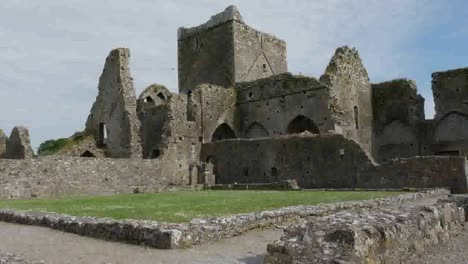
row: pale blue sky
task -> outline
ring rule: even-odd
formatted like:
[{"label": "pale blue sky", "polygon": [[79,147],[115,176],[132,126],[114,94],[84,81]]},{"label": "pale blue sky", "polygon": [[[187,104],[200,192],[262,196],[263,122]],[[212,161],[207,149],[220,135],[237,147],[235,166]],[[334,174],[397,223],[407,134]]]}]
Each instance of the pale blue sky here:
[{"label": "pale blue sky", "polygon": [[171,1],[149,0],[130,1],[126,0],[0,0],[0,126],[8,135],[15,124],[29,127],[34,148],[47,139],[66,137],[84,128],[84,123],[97,94],[97,83],[106,57],[110,50],[116,47],[129,47],[132,53],[131,69],[135,82],[137,94],[152,82],[167,85],[173,91],[177,91],[177,64],[176,44],[177,28],[181,26],[189,27],[203,23],[212,15],[221,11],[230,4],[235,4],[240,10],[246,22],[259,30],[273,34],[288,42],[288,65],[291,72],[320,77],[337,46],[347,45],[356,47],[359,51],[373,83],[404,77],[416,80],[420,92],[426,99],[426,117],[432,117],[434,111],[430,88],[431,72],[468,66],[468,1],[392,0],[333,0],[325,1],[295,0],[291,1],[277,0],[254,1],[250,0],[227,1],[221,0],[175,0]]}]

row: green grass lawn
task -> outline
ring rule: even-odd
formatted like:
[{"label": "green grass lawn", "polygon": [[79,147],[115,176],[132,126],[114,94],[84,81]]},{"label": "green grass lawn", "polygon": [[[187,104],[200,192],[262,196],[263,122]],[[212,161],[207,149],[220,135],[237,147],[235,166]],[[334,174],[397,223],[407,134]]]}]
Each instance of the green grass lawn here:
[{"label": "green grass lawn", "polygon": [[200,191],[196,192],[182,192],[139,194],[120,194],[109,196],[54,199],[4,200],[0,200],[0,208],[12,208],[24,210],[28,209],[62,213],[78,216],[110,217],[116,219],[130,218],[135,219],[146,219],[169,222],[186,222],[199,217],[223,216],[240,213],[245,213],[302,204],[307,205],[340,201],[380,198],[397,195],[402,192],[354,191]]}]

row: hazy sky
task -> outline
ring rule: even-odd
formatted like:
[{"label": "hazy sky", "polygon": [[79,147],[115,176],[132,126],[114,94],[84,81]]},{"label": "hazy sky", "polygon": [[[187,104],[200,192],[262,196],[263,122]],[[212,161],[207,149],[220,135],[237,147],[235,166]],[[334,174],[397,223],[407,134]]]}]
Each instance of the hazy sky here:
[{"label": "hazy sky", "polygon": [[357,47],[373,83],[404,77],[416,80],[420,92],[426,99],[426,117],[431,118],[434,112],[430,88],[431,72],[468,66],[468,1],[380,0],[243,0],[235,1],[213,0],[134,0],[0,0],[0,126],[8,135],[15,124],[29,127],[34,148],[47,139],[66,137],[82,129],[97,94],[97,86],[105,58],[111,49],[118,47],[127,47],[132,50],[131,67],[137,94],[151,83],[163,84],[177,92],[177,28],[181,26],[191,27],[206,22],[210,16],[223,10],[230,4],[236,4],[247,23],[255,28],[286,40],[288,47],[288,65],[290,72],[320,77],[336,48],[345,45]]}]

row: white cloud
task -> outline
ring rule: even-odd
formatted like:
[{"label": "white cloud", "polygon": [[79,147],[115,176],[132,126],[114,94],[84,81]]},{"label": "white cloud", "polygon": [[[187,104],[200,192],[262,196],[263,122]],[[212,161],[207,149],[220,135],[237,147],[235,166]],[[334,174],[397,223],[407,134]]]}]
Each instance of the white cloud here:
[{"label": "white cloud", "polygon": [[418,66],[409,51],[405,49],[405,43],[416,36],[419,29],[430,24],[435,8],[433,2],[397,0],[393,1],[362,0],[358,1],[333,0],[323,1],[296,0],[288,1],[281,0],[263,1],[185,0],[173,1],[151,0],[142,1],[110,0],[103,1],[87,0],[51,0],[45,1],[1,0],[0,8],[0,127],[10,130],[13,125],[25,125],[30,128],[33,144],[37,147],[40,142],[50,138],[65,137],[82,128],[97,93],[97,83],[106,56],[111,49],[120,46],[130,47],[132,54],[131,68],[138,93],[151,83],[156,82],[166,85],[176,92],[177,85],[177,61],[177,50],[176,33],[179,26],[194,26],[204,22],[212,15],[221,11],[230,4],[236,4],[247,23],[258,29],[278,36],[288,42],[289,70],[319,77],[336,48],[345,44],[357,47],[373,80],[380,81],[403,76],[410,68]]}]

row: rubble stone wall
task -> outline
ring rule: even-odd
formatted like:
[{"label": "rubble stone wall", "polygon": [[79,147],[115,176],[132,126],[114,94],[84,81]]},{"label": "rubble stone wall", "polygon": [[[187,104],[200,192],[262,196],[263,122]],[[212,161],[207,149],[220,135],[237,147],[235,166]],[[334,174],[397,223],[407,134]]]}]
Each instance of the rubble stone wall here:
[{"label": "rubble stone wall", "polygon": [[372,84],[373,119],[374,143],[374,156],[377,161],[387,161],[397,157],[409,157],[421,155],[422,150],[420,145],[421,137],[418,136],[419,123],[424,121],[424,98],[418,94],[416,84],[414,81],[406,79],[398,79],[382,83]]},{"label": "rubble stone wall", "polygon": [[136,111],[136,97],[133,83],[133,79],[130,74],[129,64],[130,56],[130,51],[125,48],[120,48],[111,51],[106,60],[102,75],[99,81],[99,92],[86,123],[86,133],[94,136],[98,146],[105,148],[107,157],[118,158],[134,158],[141,157],[140,123]]},{"label": "rubble stone wall", "polygon": [[359,179],[360,187],[369,188],[403,188],[407,187],[416,188],[423,188],[444,187],[451,188],[454,193],[464,193],[468,192],[468,185],[467,181],[468,173],[467,161],[465,157],[449,156],[429,156],[427,157],[415,157],[411,158],[397,159],[384,163],[378,165],[361,174]]},{"label": "rubble stone wall", "polygon": [[155,192],[167,185],[178,181],[174,178],[173,171],[165,171],[166,163],[161,160],[123,159],[110,159],[67,157],[59,158],[44,157],[30,160],[16,160],[0,159],[0,198],[56,197],[78,195],[104,195],[117,193],[148,192]]},{"label": "rubble stone wall", "polygon": [[14,127],[7,142],[6,147],[6,153],[4,154],[4,158],[11,159],[31,159],[34,157],[34,153],[31,147],[30,140],[29,132],[27,128],[23,127]]},{"label": "rubble stone wall", "polygon": [[313,220],[303,225],[287,228],[284,235],[280,240],[268,245],[264,264],[338,263],[404,263],[404,260],[414,254],[422,254],[426,246],[431,245],[443,244],[449,240],[451,231],[459,231],[465,219],[465,213],[463,208],[459,207],[454,203],[442,202],[434,205],[414,207],[408,206],[395,209],[387,209],[377,208],[352,211],[346,211]]},{"label": "rubble stone wall", "polygon": [[248,183],[265,183],[291,179],[295,179],[301,188],[348,188],[356,186],[360,172],[373,166],[364,151],[353,141],[345,138],[341,135],[326,134],[318,136],[307,134],[299,134],[272,138],[244,139],[234,139],[205,144],[202,148],[202,160],[214,160],[214,172],[217,184]]},{"label": "rubble stone wall", "polygon": [[79,217],[45,212],[19,211],[4,209],[0,209],[0,221],[48,227],[58,230],[107,240],[124,241],[157,248],[166,249],[180,248],[215,240],[236,236],[253,229],[269,227],[273,225],[296,221],[301,221],[331,214],[345,210],[353,210],[361,208],[375,209],[387,206],[396,206],[405,202],[436,197],[446,198],[449,192],[443,189],[435,189],[423,192],[402,194],[392,197],[370,200],[341,202],[329,204],[304,206],[304,205],[288,207],[265,211],[241,214],[224,217],[194,219],[189,223],[173,224],[153,221],[137,220],[116,220],[105,218]]},{"label": "rubble stone wall", "polygon": [[265,183],[291,179],[295,179],[301,188],[370,188],[375,189],[384,188],[424,188],[447,187],[458,193],[463,192],[468,192],[467,173],[467,162],[465,157],[435,156],[398,159],[379,164],[374,164],[356,142],[345,138],[341,135],[326,134],[318,136],[307,134],[302,134],[272,138],[244,139],[234,139],[204,144],[202,148],[202,160],[214,160],[213,172],[216,176],[216,184],[251,183]]},{"label": "rubble stone wall", "polygon": [[343,134],[347,138],[352,139],[359,143],[368,155],[372,157],[373,143],[373,134],[372,97],[371,86],[367,72],[356,49],[344,46],[337,49],[335,53],[320,80],[329,87],[332,104],[335,109],[331,109],[334,117],[334,121],[337,127],[336,132]]}]

